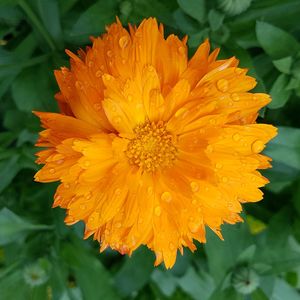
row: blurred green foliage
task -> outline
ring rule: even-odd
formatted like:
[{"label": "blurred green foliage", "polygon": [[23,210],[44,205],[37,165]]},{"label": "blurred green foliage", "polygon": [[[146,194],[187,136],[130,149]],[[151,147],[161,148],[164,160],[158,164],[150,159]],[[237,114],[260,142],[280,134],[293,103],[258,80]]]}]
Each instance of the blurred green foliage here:
[{"label": "blurred green foliage", "polygon": [[[0,222],[0,300],[39,299],[75,300],[120,299],[137,299],[254,300],[299,300],[300,274],[300,64],[300,4],[299,0],[142,0],[101,0],[97,1],[61,0],[0,0]],[[172,270],[165,270],[163,266],[153,268],[154,258],[152,252],[142,248],[129,259],[109,250],[99,256],[97,243],[82,240],[83,224],[67,227],[63,224],[64,212],[59,209],[50,209],[56,184],[35,184],[32,179],[37,167],[34,162],[34,143],[40,130],[38,120],[32,115],[31,110],[53,111],[57,110],[53,96],[57,89],[52,70],[68,63],[64,48],[75,50],[90,43],[89,36],[103,33],[105,25],[115,21],[115,16],[119,16],[123,24],[140,22],[145,17],[154,16],[166,25],[166,32],[189,36],[190,56],[205,38],[209,37],[214,47],[221,46],[221,57],[236,55],[240,60],[242,66],[250,69],[250,73],[258,79],[257,91],[270,93],[274,101],[260,114],[264,121],[279,126],[279,135],[270,144],[265,152],[273,158],[273,168],[264,173],[272,181],[266,188],[264,202],[246,205],[245,223],[232,226],[223,225],[225,241],[220,241],[212,232],[208,232],[208,244],[198,246],[198,251],[192,255],[188,250],[180,257]]]}]

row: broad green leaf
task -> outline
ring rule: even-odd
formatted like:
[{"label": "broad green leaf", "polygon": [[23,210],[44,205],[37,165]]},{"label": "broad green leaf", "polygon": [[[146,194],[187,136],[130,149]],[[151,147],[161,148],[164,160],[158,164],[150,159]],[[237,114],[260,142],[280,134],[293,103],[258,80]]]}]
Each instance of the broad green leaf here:
[{"label": "broad green leaf", "polygon": [[115,283],[118,289],[122,295],[127,296],[142,289],[149,279],[153,270],[153,254],[147,249],[143,248],[138,250],[129,258],[127,258],[124,264],[118,272],[115,277]]},{"label": "broad green leaf", "polygon": [[201,299],[202,300],[208,300],[212,294],[215,287],[214,281],[212,277],[208,274],[204,272],[197,273],[194,268],[190,267],[185,275],[179,278],[177,278],[177,282],[180,287],[184,291],[195,300]]},{"label": "broad green leaf", "polygon": [[256,30],[257,38],[260,44],[267,54],[274,59],[280,59],[288,56],[295,55],[300,49],[300,45],[298,41],[291,35],[283,30],[273,25],[264,22],[258,21],[256,25]]},{"label": "broad green leaf", "polygon": [[267,300],[269,299],[261,289],[256,289],[251,295],[251,299],[254,300]]},{"label": "broad green leaf", "polygon": [[[19,110],[27,112],[31,112],[33,110],[42,110],[53,109],[55,102],[53,99],[53,92],[49,75],[49,71],[47,66],[40,65],[42,66],[36,67],[28,68],[21,72],[14,82],[12,86],[12,93],[14,101]],[[36,81],[38,77],[38,85]],[[51,76],[53,76],[51,72]]]},{"label": "broad green leaf", "polygon": [[283,299],[294,300],[300,300],[300,294],[287,283],[282,279],[277,278],[275,281],[274,287],[270,300],[279,300]]},{"label": "broad green leaf", "polygon": [[86,250],[78,243],[68,243],[63,246],[61,255],[68,264],[69,266],[74,272],[77,284],[78,284],[81,290],[83,295],[83,299],[94,300],[100,300],[104,299],[111,300],[115,300],[120,299],[116,293],[115,288],[112,283],[112,279],[109,273],[101,263],[99,259]]},{"label": "broad green leaf", "polygon": [[274,139],[269,142],[268,146],[264,151],[266,155],[271,157],[274,162],[280,163],[289,167],[296,170],[300,171],[300,129],[296,128],[288,127],[282,127],[278,126],[278,135]]},{"label": "broad green leaf", "polygon": [[48,31],[52,38],[55,42],[59,49],[63,49],[63,38],[60,20],[59,10],[57,0],[34,0],[34,4],[35,4],[39,13],[39,15],[47,31]]},{"label": "broad green leaf", "polygon": [[79,18],[75,23],[69,35],[68,39],[73,39],[74,44],[74,37],[77,42],[88,42],[89,36],[94,35],[98,35],[104,32],[106,24],[107,26],[114,21],[117,14],[117,1],[115,0],[108,1],[104,0],[100,0],[88,8],[86,11],[82,12]]},{"label": "broad green leaf", "polygon": [[284,74],[281,74],[276,80],[271,88],[270,92],[272,99],[272,100],[268,106],[271,109],[277,109],[283,107],[287,102],[292,92],[291,90],[287,90],[286,88],[289,80],[288,76]]},{"label": "broad green leaf", "polygon": [[177,0],[178,4],[183,11],[188,15],[197,20],[198,22],[203,23],[204,23],[206,15],[206,11],[205,2],[204,0]]},{"label": "broad green leaf", "polygon": [[178,28],[183,32],[187,34],[188,33],[197,32],[197,22],[182,12],[182,10],[178,9],[173,13],[173,17]]},{"label": "broad green leaf", "polygon": [[249,230],[246,223],[231,225],[222,225],[222,233],[225,241],[220,240],[212,231],[208,230],[207,233],[207,242],[204,247],[207,256],[210,273],[215,279],[218,284],[225,276],[228,271],[238,263],[237,259],[247,248],[253,244],[252,236],[250,235]]},{"label": "broad green leaf", "polygon": [[286,74],[290,74],[292,64],[293,60],[291,56],[287,56],[289,57],[286,57],[276,60],[273,61],[274,66],[281,72]]},{"label": "broad green leaf", "polygon": [[224,18],[224,14],[223,14],[218,11],[214,9],[213,9],[209,11],[208,15],[208,19],[210,26],[213,31],[218,30],[222,25]]},{"label": "broad green leaf", "polygon": [[23,277],[22,270],[18,270],[10,274],[4,278],[0,280],[0,289],[1,293],[0,295],[0,299],[7,300],[11,299],[16,300],[32,299],[30,293],[31,295],[30,290],[28,286],[26,284]]},{"label": "broad green leaf", "polygon": [[169,297],[175,292],[177,284],[176,280],[172,274],[171,272],[164,272],[158,269],[155,269],[151,276],[151,278],[159,288],[162,293],[166,296]]},{"label": "broad green leaf", "polygon": [[19,171],[20,169],[19,162],[18,164],[19,159],[19,155],[17,153],[10,158],[6,160],[0,161],[0,179],[1,177],[0,184],[0,193],[10,184]]},{"label": "broad green leaf", "polygon": [[46,225],[38,225],[32,224],[18,216],[8,209],[7,208],[3,208],[0,212],[0,245],[5,245],[25,237],[27,232],[33,230],[42,230],[49,229],[52,228]]},{"label": "broad green leaf", "polygon": [[241,252],[237,258],[237,262],[241,264],[244,263],[250,263],[253,259],[256,249],[256,245],[254,244],[252,244],[243,251]]}]

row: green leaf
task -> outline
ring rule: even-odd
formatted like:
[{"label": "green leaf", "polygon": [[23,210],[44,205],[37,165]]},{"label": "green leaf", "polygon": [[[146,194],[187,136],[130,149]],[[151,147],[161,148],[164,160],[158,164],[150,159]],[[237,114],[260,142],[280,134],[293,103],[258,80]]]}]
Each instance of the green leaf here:
[{"label": "green leaf", "polygon": [[160,290],[165,296],[170,297],[175,292],[177,284],[176,279],[173,277],[171,272],[162,272],[161,270],[157,269],[155,269],[151,276],[151,278],[156,284],[159,288]]},{"label": "green leaf", "polygon": [[22,272],[21,270],[17,270],[4,278],[0,280],[0,289],[1,293],[0,295],[0,299],[6,300],[10,299],[17,300],[32,299],[31,297],[29,288],[25,283]]},{"label": "green leaf", "polygon": [[[47,66],[42,65],[38,67],[27,68],[20,73],[20,74],[15,80],[12,86],[12,93],[15,103],[19,110],[27,112],[32,112],[32,110],[52,110],[55,103],[53,99],[53,91],[51,87],[51,83],[49,79],[49,71]],[[38,77],[38,84],[35,83]]]},{"label": "green leaf", "polygon": [[184,276],[177,278],[177,282],[180,287],[184,291],[194,299],[197,300],[201,298],[201,300],[208,300],[212,294],[215,287],[213,278],[208,274],[204,272],[197,273],[194,268],[190,267]]},{"label": "green leaf", "polygon": [[208,19],[211,29],[214,31],[218,30],[222,25],[223,23],[224,18],[224,14],[221,13],[216,10],[213,9],[209,11],[208,15]]},{"label": "green leaf", "polygon": [[0,212],[0,229],[1,227],[0,236],[0,245],[5,245],[17,240],[25,237],[25,233],[31,230],[41,230],[48,229],[52,228],[46,225],[36,225],[32,224],[18,216],[8,209],[7,208],[3,208]]},{"label": "green leaf", "polygon": [[290,74],[292,64],[293,60],[291,56],[287,56],[289,57],[286,57],[276,60],[273,61],[274,66],[281,72],[286,74]]},{"label": "green leaf", "polygon": [[271,88],[270,92],[272,99],[272,100],[268,106],[271,109],[277,109],[282,107],[286,104],[288,100],[291,95],[292,91],[286,89],[287,83],[288,85],[289,78],[286,74],[282,74],[278,76],[278,77]]},{"label": "green leaf", "polygon": [[94,300],[100,300],[104,299],[111,300],[115,300],[120,299],[115,291],[115,287],[113,286],[111,277],[108,271],[104,267],[98,259],[82,247],[79,242],[75,243],[64,244],[61,255],[68,264],[73,271],[77,282],[82,291],[83,299]]},{"label": "green leaf", "polygon": [[115,282],[118,289],[123,296],[128,296],[135,292],[140,290],[147,282],[151,276],[153,269],[153,258],[152,253],[147,249],[143,248],[136,251],[132,256],[133,257],[128,258],[124,264],[118,272],[115,277]]},{"label": "green leaf", "polygon": [[183,11],[188,15],[197,20],[198,22],[203,23],[204,23],[206,15],[206,11],[205,2],[204,0],[177,0],[178,4]]},{"label": "green leaf", "polygon": [[222,233],[225,241],[220,240],[212,231],[208,230],[207,233],[207,242],[204,247],[208,260],[208,264],[210,273],[215,279],[217,283],[220,283],[223,279],[228,271],[237,264],[237,259],[247,248],[253,244],[253,241],[246,223],[231,225],[222,225]]},{"label": "green leaf", "polygon": [[256,249],[256,245],[252,244],[254,245],[251,245],[247,248],[241,253],[239,255],[237,259],[237,262],[240,263],[250,263],[254,256]]},{"label": "green leaf", "polygon": [[9,159],[0,162],[0,179],[1,177],[0,184],[0,193],[9,185],[17,174],[19,172],[20,168],[19,163],[18,165],[19,156],[20,155],[16,154]]},{"label": "green leaf", "polygon": [[63,38],[61,26],[60,21],[60,17],[59,13],[58,4],[56,0],[36,0],[34,1],[39,13],[39,15],[47,31],[48,31],[52,38],[58,46],[59,50],[63,48]]},{"label": "green leaf", "polygon": [[257,289],[252,293],[251,297],[253,297],[250,299],[255,300],[269,300],[269,299],[262,290],[263,289]]},{"label": "green leaf", "polygon": [[117,1],[115,0],[108,1],[104,0],[100,0],[88,8],[86,11],[82,12],[79,18],[75,23],[69,35],[69,39],[74,43],[74,41],[81,42],[88,42],[89,36],[94,35],[98,35],[104,32],[106,26],[113,22],[117,13]]},{"label": "green leaf", "polygon": [[296,128],[286,127],[282,127],[278,126],[278,135],[272,140],[270,142],[264,153],[272,158],[274,162],[280,163],[289,167],[293,169],[300,170],[300,129]]},{"label": "green leaf", "polygon": [[280,59],[288,56],[295,55],[300,49],[300,45],[296,39],[291,35],[283,30],[277,27],[270,24],[264,22],[258,21],[256,25],[256,33],[258,41],[267,54],[274,59]]},{"label": "green leaf", "polygon": [[292,300],[300,300],[300,294],[287,283],[283,280],[278,278],[275,281],[274,288],[270,299],[273,300],[285,299]]}]

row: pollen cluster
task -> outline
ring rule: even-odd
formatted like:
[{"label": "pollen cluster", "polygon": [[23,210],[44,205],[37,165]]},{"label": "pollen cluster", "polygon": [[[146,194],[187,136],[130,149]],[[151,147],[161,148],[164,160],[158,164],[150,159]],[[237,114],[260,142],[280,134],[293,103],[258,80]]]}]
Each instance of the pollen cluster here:
[{"label": "pollen cluster", "polygon": [[169,133],[166,129],[165,123],[161,122],[156,123],[154,122],[146,122],[146,123],[136,126],[134,130],[135,136],[129,143],[126,152],[130,165],[135,165],[139,167],[144,171],[149,172],[153,172],[159,169],[159,168],[172,167],[176,158],[177,154],[177,150],[173,143],[174,136]]}]

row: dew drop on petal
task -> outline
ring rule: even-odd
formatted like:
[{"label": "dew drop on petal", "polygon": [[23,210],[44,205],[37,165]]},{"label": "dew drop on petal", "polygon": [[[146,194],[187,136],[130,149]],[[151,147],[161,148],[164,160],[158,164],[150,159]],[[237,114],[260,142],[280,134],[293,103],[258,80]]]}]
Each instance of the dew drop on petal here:
[{"label": "dew drop on petal", "polygon": [[238,141],[240,140],[240,135],[238,133],[234,133],[236,134],[233,134],[232,139],[237,142]]},{"label": "dew drop on petal", "polygon": [[228,90],[229,86],[228,80],[224,79],[221,79],[217,81],[217,89],[222,92],[226,92]]},{"label": "dew drop on petal", "polygon": [[59,165],[63,163],[65,161],[62,159],[58,160],[55,162]]},{"label": "dew drop on petal", "polygon": [[216,163],[215,167],[218,169],[220,169],[224,166],[220,163]]},{"label": "dew drop on petal", "polygon": [[172,196],[170,192],[163,192],[161,196],[161,198],[163,201],[170,202],[172,200]]},{"label": "dew drop on petal", "polygon": [[106,53],[108,57],[112,57],[113,56],[113,52],[110,50],[109,49]]},{"label": "dew drop on petal", "polygon": [[98,78],[102,76],[102,71],[100,70],[98,70],[95,74],[96,77]]},{"label": "dew drop on petal", "polygon": [[236,102],[240,100],[240,98],[238,94],[237,93],[233,93],[231,96],[231,99]]},{"label": "dew drop on petal", "polygon": [[228,182],[228,177],[224,177],[226,176],[222,177],[222,181],[225,183]]},{"label": "dew drop on petal", "polygon": [[264,148],[265,147],[263,142],[261,140],[257,140],[253,142],[251,146],[251,148],[253,152],[253,153],[257,153],[261,152]]},{"label": "dew drop on petal", "polygon": [[100,102],[96,103],[93,105],[94,109],[98,111],[102,109],[102,106]]},{"label": "dew drop on petal", "polygon": [[162,207],[158,206],[154,208],[156,209],[154,211],[155,215],[159,217],[161,214],[161,208]]},{"label": "dew drop on petal", "polygon": [[80,208],[81,210],[85,210],[86,209],[86,205],[82,204],[81,203]]},{"label": "dew drop on petal", "polygon": [[127,36],[122,36],[119,40],[119,46],[123,49],[127,47],[129,42],[129,37]]},{"label": "dew drop on petal", "polygon": [[55,173],[55,169],[53,168],[52,168],[49,170],[50,174],[54,174]]},{"label": "dew drop on petal", "polygon": [[171,241],[169,244],[169,248],[171,251],[175,250],[175,247],[173,243]]},{"label": "dew drop on petal", "polygon": [[115,224],[116,228],[121,228],[122,226],[121,222],[118,222]]},{"label": "dew drop on petal", "polygon": [[117,116],[117,117],[114,118],[113,121],[115,124],[119,124],[121,122],[121,118]]},{"label": "dew drop on petal", "polygon": [[181,46],[179,47],[178,48],[178,53],[182,55],[183,55],[187,52],[186,51],[185,47]]},{"label": "dew drop on petal", "polygon": [[198,191],[199,190],[199,186],[198,183],[194,182],[191,182],[190,184],[191,188],[194,193]]},{"label": "dew drop on petal", "polygon": [[207,152],[212,153],[213,151],[213,146],[212,145],[208,145],[207,148]]}]

